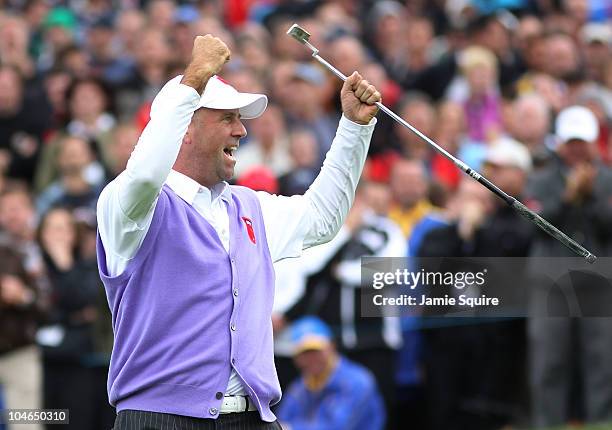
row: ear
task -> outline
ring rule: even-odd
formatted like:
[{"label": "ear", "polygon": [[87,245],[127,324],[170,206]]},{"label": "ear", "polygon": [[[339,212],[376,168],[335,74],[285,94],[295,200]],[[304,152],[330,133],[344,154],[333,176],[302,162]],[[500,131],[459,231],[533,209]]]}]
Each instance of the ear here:
[{"label": "ear", "polygon": [[190,145],[193,141],[192,142],[193,127],[192,123],[190,123],[184,136],[182,140],[182,144],[186,145]]}]

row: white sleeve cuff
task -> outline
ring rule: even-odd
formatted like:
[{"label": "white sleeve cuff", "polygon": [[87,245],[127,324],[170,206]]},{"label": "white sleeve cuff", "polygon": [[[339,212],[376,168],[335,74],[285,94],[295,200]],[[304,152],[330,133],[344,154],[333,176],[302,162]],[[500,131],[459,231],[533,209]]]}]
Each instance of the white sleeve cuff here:
[{"label": "white sleeve cuff", "polygon": [[364,125],[356,123],[349,119],[348,119],[343,113],[339,123],[338,131],[347,131],[353,135],[356,133],[361,136],[366,136],[372,133],[377,121],[376,117],[372,118],[369,124]]}]

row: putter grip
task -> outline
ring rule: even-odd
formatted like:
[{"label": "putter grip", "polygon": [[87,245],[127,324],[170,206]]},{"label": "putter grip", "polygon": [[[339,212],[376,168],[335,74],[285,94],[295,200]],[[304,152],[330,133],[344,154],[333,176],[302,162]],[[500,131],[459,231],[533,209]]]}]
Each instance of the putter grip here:
[{"label": "putter grip", "polygon": [[515,199],[511,206],[524,217],[533,222],[540,228],[552,237],[556,239],[577,254],[585,258],[590,264],[594,263],[597,257],[554,226],[549,222],[534,212],[532,211],[519,201]]}]

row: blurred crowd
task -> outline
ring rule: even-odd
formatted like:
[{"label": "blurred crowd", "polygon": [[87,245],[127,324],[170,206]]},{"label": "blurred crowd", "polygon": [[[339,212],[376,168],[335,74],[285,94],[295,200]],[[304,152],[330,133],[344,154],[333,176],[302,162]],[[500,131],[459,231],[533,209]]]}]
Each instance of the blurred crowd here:
[{"label": "blurred crowd", "polygon": [[[282,195],[302,194],[315,178],[332,141],[340,114],[339,80],[310,59],[310,51],[285,34],[294,21],[306,29],[322,56],[347,75],[356,69],[382,92],[384,103],[449,152],[458,157],[603,258],[612,252],[612,5],[607,0],[361,0],[0,0],[0,407],[70,408],[71,429],[111,428],[115,413],[107,404],[105,381],[112,340],[111,321],[95,264],[95,201],[104,186],[123,170],[148,119],[152,99],[166,81],[180,73],[189,60],[194,36],[209,33],[221,38],[233,53],[221,76],[240,91],[268,94],[270,103],[263,117],[245,123],[248,133],[238,150],[237,184]],[[572,255],[555,241],[542,234],[409,131],[380,114],[353,209],[336,240],[307,252],[301,259],[278,263],[274,325],[277,341],[277,369],[284,388],[301,373],[305,384],[288,392],[291,406],[281,407],[280,418],[289,425],[299,412],[304,393],[323,388],[340,354],[372,374],[382,399],[380,424],[386,421],[386,428],[453,429],[496,429],[511,425],[546,427],[571,422],[612,422],[612,318],[510,320],[426,323],[420,318],[361,318],[360,313],[360,256],[404,256],[417,265],[421,257],[452,256],[487,257],[555,257]],[[287,327],[305,315],[315,315],[328,324],[336,344],[313,376],[307,358],[295,356]],[[342,414],[308,413],[293,428],[365,428],[349,420],[359,387],[333,399]],[[600,300],[610,303],[610,292],[603,291]]]}]

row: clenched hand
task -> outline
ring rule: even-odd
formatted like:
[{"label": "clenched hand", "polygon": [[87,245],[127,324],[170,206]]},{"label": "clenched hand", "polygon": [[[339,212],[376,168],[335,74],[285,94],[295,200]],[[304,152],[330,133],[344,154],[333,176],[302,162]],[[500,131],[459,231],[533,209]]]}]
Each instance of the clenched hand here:
[{"label": "clenched hand", "polygon": [[220,39],[209,34],[202,36],[197,36],[194,41],[191,61],[185,70],[181,83],[188,85],[196,89],[201,94],[209,78],[219,73],[224,64],[229,61],[231,53],[225,43]]},{"label": "clenched hand", "polygon": [[378,107],[374,104],[382,100],[380,92],[357,72],[355,72],[348,77],[343,86],[341,92],[341,99],[342,109],[346,117],[352,121],[363,125],[368,124],[373,117],[378,113]]}]

